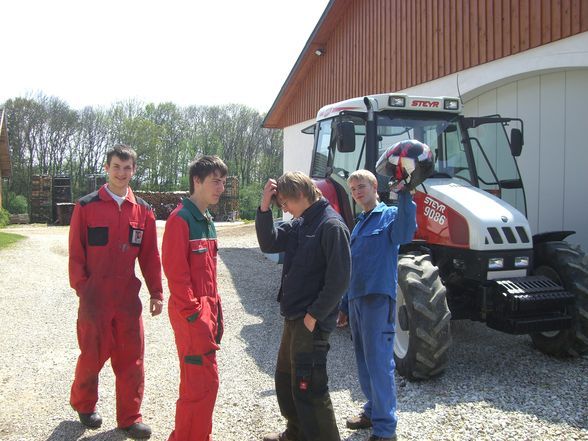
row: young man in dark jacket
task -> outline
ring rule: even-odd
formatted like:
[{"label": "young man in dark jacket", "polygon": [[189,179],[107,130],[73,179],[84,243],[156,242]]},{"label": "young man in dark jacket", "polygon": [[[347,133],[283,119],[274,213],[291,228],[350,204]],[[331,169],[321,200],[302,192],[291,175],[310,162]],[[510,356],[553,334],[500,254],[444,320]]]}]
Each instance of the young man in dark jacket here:
[{"label": "young man in dark jacket", "polygon": [[[282,338],[278,355],[275,377],[276,393],[281,413],[288,420],[285,432],[268,434],[263,441],[339,441],[340,438],[328,390],[326,363],[329,346],[329,336],[335,327],[339,303],[348,286],[350,270],[349,232],[342,219],[332,208],[309,177],[300,172],[287,172],[276,181],[271,179],[266,183],[256,218],[256,231],[261,250],[270,253],[285,252],[281,285],[278,297],[281,313],[285,318]],[[285,212],[289,212],[295,218],[275,228],[270,207],[274,197]]]}]

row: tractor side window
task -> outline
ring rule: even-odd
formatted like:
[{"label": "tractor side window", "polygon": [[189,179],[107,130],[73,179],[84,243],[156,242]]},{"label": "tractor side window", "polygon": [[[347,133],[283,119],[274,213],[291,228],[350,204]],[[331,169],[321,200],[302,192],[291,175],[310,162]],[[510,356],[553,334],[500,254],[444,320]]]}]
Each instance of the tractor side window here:
[{"label": "tractor side window", "polygon": [[432,127],[424,133],[425,143],[430,146],[434,154],[437,172],[461,178],[471,182],[471,177],[466,155],[461,140],[460,133],[456,125],[450,124],[439,134],[439,127]]},{"label": "tractor side window", "polygon": [[327,174],[328,161],[332,130],[331,127],[331,120],[325,120],[320,123],[318,129],[318,133],[316,136],[316,145],[311,170],[311,176],[324,178]]},{"label": "tractor side window", "polygon": [[[481,188],[503,199],[523,213],[526,213],[526,202],[519,172],[515,161],[510,150],[509,141],[502,123],[497,122],[484,124],[468,130],[470,136],[476,138],[479,143],[473,143],[473,153]],[[488,161],[484,158],[484,152],[487,157]]]}]

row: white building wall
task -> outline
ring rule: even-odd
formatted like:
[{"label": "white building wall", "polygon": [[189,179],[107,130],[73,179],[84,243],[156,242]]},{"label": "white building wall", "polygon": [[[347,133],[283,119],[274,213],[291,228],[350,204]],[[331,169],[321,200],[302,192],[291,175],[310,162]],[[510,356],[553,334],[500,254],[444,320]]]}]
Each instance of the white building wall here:
[{"label": "white building wall", "polygon": [[315,120],[309,120],[302,123],[284,128],[284,155],[283,159],[284,167],[284,172],[289,171],[302,171],[308,174],[310,170],[313,146],[313,135],[305,134],[300,131],[313,124]]},{"label": "white building wall", "polygon": [[[524,120],[525,145],[518,161],[526,190],[528,215],[533,233],[557,230],[574,230],[578,233],[568,239],[571,243],[580,244],[588,253],[588,31],[581,34],[489,63],[402,91],[413,95],[438,96],[461,95],[465,105],[464,113],[469,116],[479,116],[499,113],[503,116],[518,117]],[[312,153],[312,136],[301,134],[300,130],[312,124],[311,120],[284,129],[284,170],[296,170],[309,171]]]},{"label": "white building wall", "polygon": [[528,216],[533,233],[564,230],[575,230],[577,234],[568,238],[570,242],[581,245],[588,252],[588,173],[586,169],[588,162],[588,119],[586,109],[588,105],[588,69],[576,69],[538,75],[527,79],[514,81],[483,93],[465,103],[465,114],[472,116],[498,114],[524,119],[525,144],[518,162],[526,189]]}]

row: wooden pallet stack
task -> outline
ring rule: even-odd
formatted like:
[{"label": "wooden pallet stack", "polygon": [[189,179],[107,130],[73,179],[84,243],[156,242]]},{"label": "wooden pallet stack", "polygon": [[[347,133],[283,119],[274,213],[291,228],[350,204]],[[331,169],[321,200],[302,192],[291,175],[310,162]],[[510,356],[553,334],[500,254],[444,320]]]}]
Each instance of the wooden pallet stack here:
[{"label": "wooden pallet stack", "polygon": [[94,174],[92,175],[88,175],[87,178],[87,194],[91,193],[97,190],[103,185],[106,183],[106,176],[104,175],[98,174]]},{"label": "wooden pallet stack", "polygon": [[224,193],[222,194],[218,204],[208,207],[215,221],[235,221],[239,216],[239,181],[237,176],[229,176],[228,175]]},{"label": "wooden pallet stack", "polygon": [[[62,208],[58,210],[58,205],[72,202],[71,185],[71,178],[68,176],[54,176],[52,183],[52,218],[53,222],[59,221],[60,224],[65,225],[69,225],[69,217],[65,217],[62,213],[68,213],[71,208]],[[63,222],[67,219],[67,223]]]},{"label": "wooden pallet stack", "polygon": [[52,189],[52,177],[48,175],[33,175],[31,182],[31,204],[30,208],[31,214],[31,223],[50,223],[52,219],[51,193]]}]

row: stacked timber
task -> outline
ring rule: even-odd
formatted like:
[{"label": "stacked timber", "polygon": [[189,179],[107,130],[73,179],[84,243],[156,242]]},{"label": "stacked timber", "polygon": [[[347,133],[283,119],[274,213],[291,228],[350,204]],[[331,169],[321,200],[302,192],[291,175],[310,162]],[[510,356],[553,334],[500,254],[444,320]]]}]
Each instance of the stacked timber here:
[{"label": "stacked timber", "polygon": [[[58,204],[72,203],[71,182],[71,178],[68,176],[54,176],[52,184],[52,218],[53,222],[58,222],[62,225],[69,225],[69,219],[66,224],[61,222],[65,219],[62,212],[62,218],[60,218],[58,211]],[[68,208],[64,214],[67,214]]]},{"label": "stacked timber", "polygon": [[[225,191],[222,195],[218,204],[210,206],[209,209],[215,221],[235,221],[239,216],[239,182],[237,177],[233,176],[228,176]],[[150,204],[154,210],[156,219],[161,220],[166,220],[179,203],[183,197],[189,197],[189,192],[161,192],[139,191],[134,191],[135,196],[140,197]]]},{"label": "stacked timber", "polygon": [[31,182],[31,205],[30,203],[31,219],[31,223],[50,223],[52,219],[51,204],[51,196],[52,178],[48,175],[33,175]]}]

